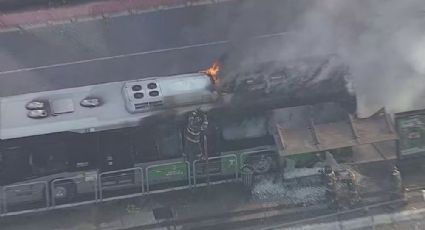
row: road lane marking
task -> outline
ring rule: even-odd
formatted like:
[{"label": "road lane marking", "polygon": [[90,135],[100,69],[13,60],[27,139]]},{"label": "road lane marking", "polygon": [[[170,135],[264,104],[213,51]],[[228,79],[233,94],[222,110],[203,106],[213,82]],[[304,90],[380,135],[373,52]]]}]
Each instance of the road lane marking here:
[{"label": "road lane marking", "polygon": [[101,57],[97,58],[81,60],[79,61],[67,62],[55,64],[40,66],[34,67],[30,67],[17,69],[4,71],[0,72],[0,75],[12,74],[13,73],[24,72],[36,70],[40,70],[54,68],[67,66],[72,65],[82,64],[91,62],[95,62],[109,60],[118,59],[135,56],[139,56],[164,52],[168,52],[172,51],[181,50],[192,48],[224,44],[228,43],[228,41],[217,41],[213,42],[198,44],[170,48],[160,49],[148,51],[144,51],[132,53]]},{"label": "road lane marking", "polygon": [[[143,51],[131,53],[115,55],[111,56],[100,57],[91,59],[87,59],[76,61],[59,63],[55,64],[47,65],[32,67],[21,68],[17,69],[2,71],[1,70],[0,75],[4,75],[22,72],[27,72],[37,70],[41,70],[62,67],[73,65],[83,64],[92,62],[96,62],[117,59],[125,58],[129,57],[140,56],[151,54],[161,53],[174,51],[195,48],[228,44],[235,41],[229,40],[223,40],[219,41],[195,44],[169,48],[159,49],[147,51]],[[275,37],[280,37],[290,34],[287,32],[281,32],[279,33],[275,33],[259,35],[248,38],[247,40],[254,40],[265,39]]]}]

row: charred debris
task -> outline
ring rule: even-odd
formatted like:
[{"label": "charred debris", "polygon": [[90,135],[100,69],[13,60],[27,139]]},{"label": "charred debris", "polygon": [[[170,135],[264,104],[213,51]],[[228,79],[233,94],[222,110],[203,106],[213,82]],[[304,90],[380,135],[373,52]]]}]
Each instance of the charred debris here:
[{"label": "charred debris", "polygon": [[331,55],[323,57],[312,57],[301,59],[282,62],[276,61],[244,66],[241,71],[232,71],[220,73],[219,91],[224,94],[229,93],[233,94],[231,99],[230,107],[241,109],[261,110],[261,108],[279,108],[318,104],[326,102],[333,102],[340,103],[348,112],[353,113],[356,111],[356,98],[352,85],[348,66],[341,61],[337,56]]},{"label": "charred debris", "polygon": [[[290,129],[304,127],[315,130],[314,125],[333,125],[340,122],[352,124],[356,109],[356,97],[350,81],[350,73],[348,67],[335,56],[315,57],[282,63],[270,62],[248,67],[234,74],[220,73],[219,78],[216,77],[220,69],[216,63],[212,67],[215,71],[212,80],[223,97],[221,106],[206,111],[196,110],[186,116],[184,132],[184,150],[186,159],[192,162],[194,158],[205,162],[208,172],[208,157],[221,155],[216,150],[225,148],[229,150],[276,144],[277,136],[276,126],[281,125],[282,119]],[[306,205],[324,202],[337,209],[354,207],[362,202],[361,195],[369,192],[364,189],[361,173],[355,167],[344,165],[348,160],[343,158],[353,156],[351,146],[342,146],[323,150],[319,147],[317,151],[304,153],[296,156],[287,156],[283,153],[257,156],[254,160],[242,162],[241,169],[242,180],[251,192],[253,199],[268,200],[279,199],[294,205]],[[295,117],[305,117],[302,123]],[[356,138],[355,129],[352,134],[354,143]],[[391,189],[398,190],[391,185]]]}]

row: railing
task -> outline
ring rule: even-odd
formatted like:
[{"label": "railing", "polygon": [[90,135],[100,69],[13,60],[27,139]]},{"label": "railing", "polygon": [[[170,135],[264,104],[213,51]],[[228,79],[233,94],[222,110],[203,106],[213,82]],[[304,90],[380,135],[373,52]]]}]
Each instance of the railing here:
[{"label": "railing", "polygon": [[263,152],[271,152],[276,150],[273,148],[265,148],[263,149],[258,149],[250,151],[243,152],[239,154],[239,162],[240,166],[243,166],[245,160],[247,160],[249,155],[252,155]]},{"label": "railing", "polygon": [[[97,201],[98,197],[97,192],[98,188],[97,173],[89,173],[72,177],[54,179],[50,184],[50,188],[51,206],[53,207],[57,205],[64,205],[74,203],[77,198],[78,197],[79,201],[92,203]],[[79,196],[77,194],[84,194],[84,196]]]},{"label": "railing", "polygon": [[[99,194],[100,200],[104,200],[106,194],[104,194],[109,192],[109,197],[116,197],[128,195],[130,193],[144,193],[144,186],[143,169],[139,167],[134,168],[111,171],[100,173],[98,182],[99,186]],[[120,192],[116,191],[117,186],[123,188]],[[109,189],[113,187],[115,189]],[[127,191],[125,188],[128,188]]]},{"label": "railing", "polygon": [[213,157],[208,158],[208,162],[205,160],[195,160],[192,165],[193,173],[193,184],[195,187],[202,183],[210,182],[214,182],[218,180],[238,180],[238,163],[236,154],[231,154],[229,155]]},{"label": "railing", "polygon": [[2,212],[4,213],[22,211],[40,209],[45,209],[49,207],[49,202],[48,183],[43,181],[39,182],[26,183],[6,186],[2,187]]},{"label": "railing", "polygon": [[[49,181],[42,181],[5,186],[0,189],[0,216],[16,215],[22,213],[35,212],[61,208],[70,207],[115,199],[122,199],[137,196],[142,196],[153,192],[157,193],[166,192],[172,190],[191,188],[193,186],[202,186],[207,178],[205,162],[198,160],[191,165],[189,162],[175,162],[153,165],[143,168],[139,167],[100,173],[95,171],[91,172],[86,172],[80,175],[71,177],[59,178]],[[239,175],[238,158],[236,154],[222,156],[209,158],[209,164],[211,182],[225,182],[238,180]],[[214,172],[210,170],[215,168],[220,170]]]},{"label": "railing", "polygon": [[[149,192],[153,190],[159,190],[166,189],[172,187],[190,187],[191,183],[190,177],[191,171],[189,162],[177,162],[167,163],[161,164],[151,165],[146,168],[146,191]],[[161,175],[161,174],[167,171],[167,174]]]}]

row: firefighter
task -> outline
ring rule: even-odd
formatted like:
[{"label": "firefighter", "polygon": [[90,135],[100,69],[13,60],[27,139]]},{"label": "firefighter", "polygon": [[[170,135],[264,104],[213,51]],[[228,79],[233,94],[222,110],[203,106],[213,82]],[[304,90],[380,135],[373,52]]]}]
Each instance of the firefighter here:
[{"label": "firefighter", "polygon": [[203,134],[204,136],[208,126],[208,122],[206,113],[199,109],[191,112],[188,116],[187,123],[186,127],[184,131],[184,141],[185,139],[184,148],[184,156],[190,163],[197,159],[201,159],[205,157],[203,155],[204,151],[203,140]]},{"label": "firefighter", "polygon": [[325,166],[322,174],[323,176],[324,181],[327,187],[334,187],[334,185],[336,181],[337,180],[336,175],[331,166]]},{"label": "firefighter", "polygon": [[327,198],[330,202],[330,207],[338,209],[339,205],[338,196],[336,189],[336,184],[337,180],[336,175],[332,167],[327,165],[328,166],[325,166],[322,172],[322,177],[326,187],[326,196]]},{"label": "firefighter", "polygon": [[405,195],[404,194],[403,190],[401,174],[397,167],[398,166],[394,166],[392,170],[391,175],[392,187],[394,188],[393,197],[394,198],[400,198]]}]

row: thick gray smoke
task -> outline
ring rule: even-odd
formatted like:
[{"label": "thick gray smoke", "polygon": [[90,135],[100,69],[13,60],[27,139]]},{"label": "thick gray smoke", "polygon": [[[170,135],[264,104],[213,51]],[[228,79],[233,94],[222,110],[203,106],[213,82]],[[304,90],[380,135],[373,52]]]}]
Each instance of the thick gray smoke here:
[{"label": "thick gray smoke", "polygon": [[[367,115],[385,105],[392,112],[424,107],[425,85],[425,0],[372,0],[364,1],[342,0],[321,0],[319,1],[308,1],[303,11],[291,22],[289,27],[292,32],[280,47],[263,47],[264,53],[246,58],[247,62],[264,58],[279,49],[277,58],[281,60],[292,60],[300,57],[331,54],[337,54],[349,65],[359,102],[358,109],[360,115]],[[286,9],[282,9],[282,18],[276,17],[277,21],[284,21]]]},{"label": "thick gray smoke", "polygon": [[359,101],[359,112],[367,114],[379,107],[384,106],[393,111],[399,111],[425,105],[422,99],[425,94],[425,0],[375,0],[371,1],[331,0],[318,1],[308,10],[295,27],[297,34],[295,39],[285,45],[282,51],[282,58],[292,57],[300,55],[311,54],[336,53],[350,66]]}]

